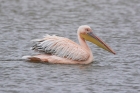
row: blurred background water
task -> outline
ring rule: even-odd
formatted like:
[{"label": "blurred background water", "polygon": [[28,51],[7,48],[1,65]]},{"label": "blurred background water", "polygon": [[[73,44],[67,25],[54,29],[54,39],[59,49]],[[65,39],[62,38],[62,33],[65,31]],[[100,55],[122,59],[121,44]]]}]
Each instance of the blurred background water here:
[{"label": "blurred background water", "polygon": [[[120,93],[140,93],[140,0],[0,0],[0,93],[57,93]],[[30,50],[31,43],[30,40],[34,39],[39,38],[46,34],[53,34],[69,38],[76,42],[78,42],[76,34],[77,28],[81,25],[89,25],[97,35],[101,38],[106,42],[116,51],[117,55],[113,55],[101,49],[90,43],[88,43],[92,49],[95,60],[94,62],[88,65],[71,65],[53,64],[33,63],[22,61],[21,56],[33,54],[34,52]]]}]

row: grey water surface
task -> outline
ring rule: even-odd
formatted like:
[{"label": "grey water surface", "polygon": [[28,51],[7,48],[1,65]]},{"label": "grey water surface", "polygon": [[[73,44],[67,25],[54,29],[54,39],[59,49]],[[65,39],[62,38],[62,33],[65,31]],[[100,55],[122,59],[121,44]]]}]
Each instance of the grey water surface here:
[{"label": "grey water surface", "polygon": [[[140,93],[140,0],[0,0],[0,93]],[[31,49],[30,51],[31,43],[32,39],[40,38],[46,34],[61,36],[69,38],[78,43],[76,32],[80,25],[89,25],[93,29],[94,33],[105,41],[118,54],[114,55],[107,52],[88,42],[88,43],[92,50],[94,57],[94,62],[88,65],[66,65],[58,64],[38,63],[34,63],[28,62],[21,60],[22,56],[35,54]]]}]

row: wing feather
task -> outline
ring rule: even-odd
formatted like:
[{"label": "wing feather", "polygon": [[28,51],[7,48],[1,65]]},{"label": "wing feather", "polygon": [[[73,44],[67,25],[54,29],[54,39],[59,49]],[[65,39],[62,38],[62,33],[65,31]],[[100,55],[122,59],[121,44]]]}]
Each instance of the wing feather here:
[{"label": "wing feather", "polygon": [[89,55],[85,49],[79,45],[72,41],[66,38],[55,36],[45,35],[47,36],[42,39],[39,39],[33,40],[35,44],[32,47],[33,50],[38,50],[36,51],[42,52],[48,54],[56,55],[57,56],[70,59],[79,61],[83,61],[88,59]]}]

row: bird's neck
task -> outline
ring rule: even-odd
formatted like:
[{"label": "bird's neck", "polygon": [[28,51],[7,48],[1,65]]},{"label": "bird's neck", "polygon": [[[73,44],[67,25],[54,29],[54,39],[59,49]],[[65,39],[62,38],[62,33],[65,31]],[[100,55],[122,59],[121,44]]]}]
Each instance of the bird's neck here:
[{"label": "bird's neck", "polygon": [[88,53],[89,51],[90,56],[89,60],[93,61],[93,55],[91,50],[87,44],[84,38],[81,37],[79,33],[78,35],[78,39],[81,46],[87,50]]},{"label": "bird's neck", "polygon": [[90,51],[90,49],[86,42],[84,38],[83,38],[79,35],[78,34],[78,39],[81,46],[85,48],[86,50]]}]

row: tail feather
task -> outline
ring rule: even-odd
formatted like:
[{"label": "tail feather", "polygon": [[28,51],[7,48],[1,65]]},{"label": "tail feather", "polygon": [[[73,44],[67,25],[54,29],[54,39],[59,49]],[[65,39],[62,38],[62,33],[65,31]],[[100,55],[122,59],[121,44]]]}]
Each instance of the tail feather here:
[{"label": "tail feather", "polygon": [[41,62],[41,59],[36,57],[30,56],[23,56],[22,59],[28,61],[37,62]]}]

